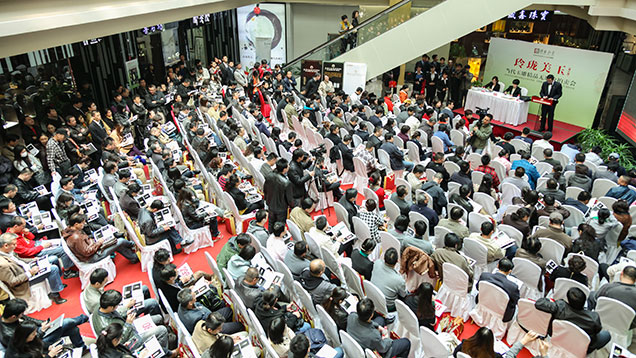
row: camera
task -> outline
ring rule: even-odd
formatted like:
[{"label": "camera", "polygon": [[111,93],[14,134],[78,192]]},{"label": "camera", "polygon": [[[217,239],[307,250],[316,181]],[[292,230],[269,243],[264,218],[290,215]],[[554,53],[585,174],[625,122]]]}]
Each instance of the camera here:
[{"label": "camera", "polygon": [[[477,109],[475,113],[479,116],[480,120],[482,119],[488,114],[489,108],[485,108],[485,109],[477,107],[476,107]],[[480,125],[481,127],[481,124]]]},{"label": "camera", "polygon": [[322,155],[326,154],[326,149],[324,144],[322,144],[315,148],[309,151],[312,156],[315,157],[324,156]]}]

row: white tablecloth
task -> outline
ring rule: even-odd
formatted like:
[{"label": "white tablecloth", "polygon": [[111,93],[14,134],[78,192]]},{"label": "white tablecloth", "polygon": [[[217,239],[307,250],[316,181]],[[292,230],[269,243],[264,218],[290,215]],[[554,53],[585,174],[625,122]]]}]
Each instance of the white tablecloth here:
[{"label": "white tablecloth", "polygon": [[493,115],[493,119],[507,124],[511,124],[516,126],[527,122],[529,106],[529,102],[523,102],[517,98],[506,95],[500,92],[491,92],[479,89],[471,89],[468,92],[464,109],[469,109],[475,112],[478,106],[483,109],[489,108],[489,113]]}]

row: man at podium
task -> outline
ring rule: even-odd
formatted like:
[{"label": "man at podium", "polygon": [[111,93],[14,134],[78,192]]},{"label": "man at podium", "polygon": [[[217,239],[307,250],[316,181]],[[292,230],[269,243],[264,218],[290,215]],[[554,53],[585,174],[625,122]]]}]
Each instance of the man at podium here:
[{"label": "man at podium", "polygon": [[542,104],[541,113],[540,129],[538,130],[543,133],[546,129],[545,127],[546,117],[548,120],[548,131],[553,132],[554,111],[557,103],[559,99],[562,95],[562,85],[558,82],[554,81],[554,76],[551,74],[546,77],[546,81],[542,85],[540,93],[540,98],[553,102],[550,104]]}]

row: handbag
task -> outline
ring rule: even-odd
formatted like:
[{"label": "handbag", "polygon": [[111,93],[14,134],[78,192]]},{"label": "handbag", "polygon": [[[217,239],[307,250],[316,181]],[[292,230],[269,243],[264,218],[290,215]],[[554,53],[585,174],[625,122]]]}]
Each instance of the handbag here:
[{"label": "handbag", "polygon": [[196,300],[207,308],[212,312],[214,312],[224,307],[226,307],[225,303],[221,297],[219,296],[218,292],[216,288],[207,291]]},{"label": "handbag", "polygon": [[324,333],[321,329],[311,328],[303,333],[308,339],[310,343],[310,349],[312,353],[316,353],[328,342]]}]

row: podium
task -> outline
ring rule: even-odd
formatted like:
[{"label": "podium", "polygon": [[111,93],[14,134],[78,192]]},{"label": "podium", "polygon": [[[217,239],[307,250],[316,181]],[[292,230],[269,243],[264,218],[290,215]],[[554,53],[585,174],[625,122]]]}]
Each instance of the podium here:
[{"label": "podium", "polygon": [[543,98],[538,96],[532,96],[531,101],[531,102],[536,103],[543,105],[546,105],[551,106],[554,104],[554,100],[552,99]]}]

